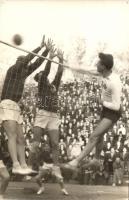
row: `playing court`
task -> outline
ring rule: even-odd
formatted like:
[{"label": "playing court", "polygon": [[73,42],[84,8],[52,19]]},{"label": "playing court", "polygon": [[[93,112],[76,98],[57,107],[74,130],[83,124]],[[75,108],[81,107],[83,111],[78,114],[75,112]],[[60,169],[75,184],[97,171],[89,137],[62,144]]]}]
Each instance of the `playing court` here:
[{"label": "playing court", "polygon": [[10,183],[6,193],[5,198],[11,200],[38,200],[42,199],[49,200],[53,199],[54,200],[65,200],[63,199],[72,200],[127,200],[129,199],[128,192],[128,186],[115,187],[109,186],[92,186],[73,184],[67,184],[66,186],[69,192],[69,196],[63,196],[60,191],[58,184],[54,184],[52,183],[46,184],[46,189],[43,195],[37,195],[36,192],[37,186],[35,183],[27,182],[12,182],[14,183]]}]

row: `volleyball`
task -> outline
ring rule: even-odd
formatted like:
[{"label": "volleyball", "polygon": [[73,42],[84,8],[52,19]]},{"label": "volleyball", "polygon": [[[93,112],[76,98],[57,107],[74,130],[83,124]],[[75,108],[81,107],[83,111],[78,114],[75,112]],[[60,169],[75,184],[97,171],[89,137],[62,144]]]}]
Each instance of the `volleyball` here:
[{"label": "volleyball", "polygon": [[21,36],[22,35],[16,34],[13,36],[13,42],[14,44],[19,46],[20,45],[22,44],[23,40]]}]

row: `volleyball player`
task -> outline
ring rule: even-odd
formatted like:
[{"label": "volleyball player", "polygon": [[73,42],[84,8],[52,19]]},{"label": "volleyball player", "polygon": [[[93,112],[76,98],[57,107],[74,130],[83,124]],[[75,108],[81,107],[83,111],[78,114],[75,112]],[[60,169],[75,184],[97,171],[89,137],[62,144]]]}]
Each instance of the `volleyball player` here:
[{"label": "volleyball player", "polygon": [[[44,130],[47,129],[50,140],[52,151],[53,169],[52,167],[53,172],[52,173],[57,177],[61,179],[62,179],[62,177],[59,165],[59,133],[58,129],[60,121],[57,113],[58,109],[58,91],[63,72],[63,66],[59,64],[56,74],[53,81],[50,83],[48,79],[48,76],[50,72],[51,66],[51,61],[48,61],[45,67],[44,71],[42,71],[37,74],[36,73],[35,79],[38,83],[38,95],[39,101],[38,105],[39,111],[37,112],[34,127],[34,140],[33,144],[34,148],[33,151],[35,152],[38,147],[41,140],[41,136]],[[63,63],[63,52],[60,50],[57,51],[57,56],[59,59],[59,63]],[[55,56],[54,50],[51,50],[49,58],[52,60]],[[32,154],[31,152],[30,156],[31,158]]]},{"label": "volleyball player", "polygon": [[[95,155],[98,160],[100,153],[101,149],[102,151],[103,141],[103,136],[117,121],[121,116],[121,99],[122,87],[119,75],[115,74],[112,70],[114,62],[113,58],[114,57],[110,54],[99,53],[98,58],[99,56],[99,60],[97,64],[97,71],[96,75],[98,75],[102,76],[103,80],[102,91],[102,100],[101,98],[103,108],[102,110],[100,122],[91,135],[88,143],[84,149],[79,156],[75,159],[66,164],[64,167],[71,169],[77,169],[77,168],[79,164],[93,149],[96,145],[96,155]],[[91,75],[95,75],[95,73],[84,71],[84,73]]]},{"label": "volleyball player", "polygon": [[[16,174],[30,174],[34,171],[27,166],[25,158],[25,150],[24,145],[25,147],[24,137],[22,127],[22,119],[20,113],[20,109],[18,103],[20,100],[22,96],[25,82],[26,78],[32,73],[43,63],[44,59],[45,58],[37,58],[35,62],[31,63],[30,62],[35,56],[31,53],[26,56],[19,56],[17,59],[16,63],[7,70],[7,72],[4,83],[2,91],[0,107],[0,119],[8,137],[8,148],[12,161],[13,165],[12,172]],[[45,36],[44,35],[41,45],[32,52],[37,53],[44,47],[45,49],[42,55],[46,57],[49,51],[53,46],[52,40],[50,39],[49,39],[46,44],[45,40]]]},{"label": "volleyball player", "polygon": [[[63,179],[63,178],[58,177],[53,174],[53,168],[54,166],[51,154],[51,150],[49,146],[47,145],[46,144],[42,150],[42,148],[40,149],[39,158],[37,159],[38,164],[39,163],[40,163],[39,172],[37,176],[36,175],[35,179],[39,187],[37,193],[39,195],[43,193],[44,193],[45,189],[45,178],[50,177],[48,178],[52,177],[50,178],[56,178],[57,183],[59,184],[61,189],[61,193],[65,195],[68,195],[68,193],[65,187],[65,185]],[[39,162],[38,161],[38,159],[41,161]]]}]

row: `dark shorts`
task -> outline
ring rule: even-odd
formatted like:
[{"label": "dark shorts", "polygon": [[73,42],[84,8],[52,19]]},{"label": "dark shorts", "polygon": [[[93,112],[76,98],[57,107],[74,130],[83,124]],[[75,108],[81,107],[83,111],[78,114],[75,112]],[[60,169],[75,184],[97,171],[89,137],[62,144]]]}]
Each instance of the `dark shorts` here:
[{"label": "dark shorts", "polygon": [[115,111],[107,108],[105,107],[103,107],[102,110],[101,115],[101,119],[106,118],[111,120],[115,123],[118,121],[121,116],[122,112],[121,107],[119,111]]}]

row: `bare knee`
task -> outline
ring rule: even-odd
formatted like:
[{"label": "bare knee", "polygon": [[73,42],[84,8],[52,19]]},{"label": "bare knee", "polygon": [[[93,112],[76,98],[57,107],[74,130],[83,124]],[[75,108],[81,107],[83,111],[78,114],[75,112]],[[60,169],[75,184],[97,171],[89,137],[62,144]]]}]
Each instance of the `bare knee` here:
[{"label": "bare knee", "polygon": [[25,145],[25,139],[23,135],[18,135],[17,138],[17,142],[18,144],[22,144]]},{"label": "bare knee", "polygon": [[17,139],[17,134],[15,133],[11,133],[11,131],[8,135],[7,133],[8,139],[9,141],[14,140],[16,141]]},{"label": "bare knee", "polygon": [[17,134],[15,130],[7,130],[6,128],[6,133],[8,137],[9,140],[11,140],[15,139],[16,141],[17,135]]},{"label": "bare knee", "polygon": [[3,124],[4,129],[9,139],[13,139],[17,137],[16,126],[16,122],[12,121],[4,121]]}]

